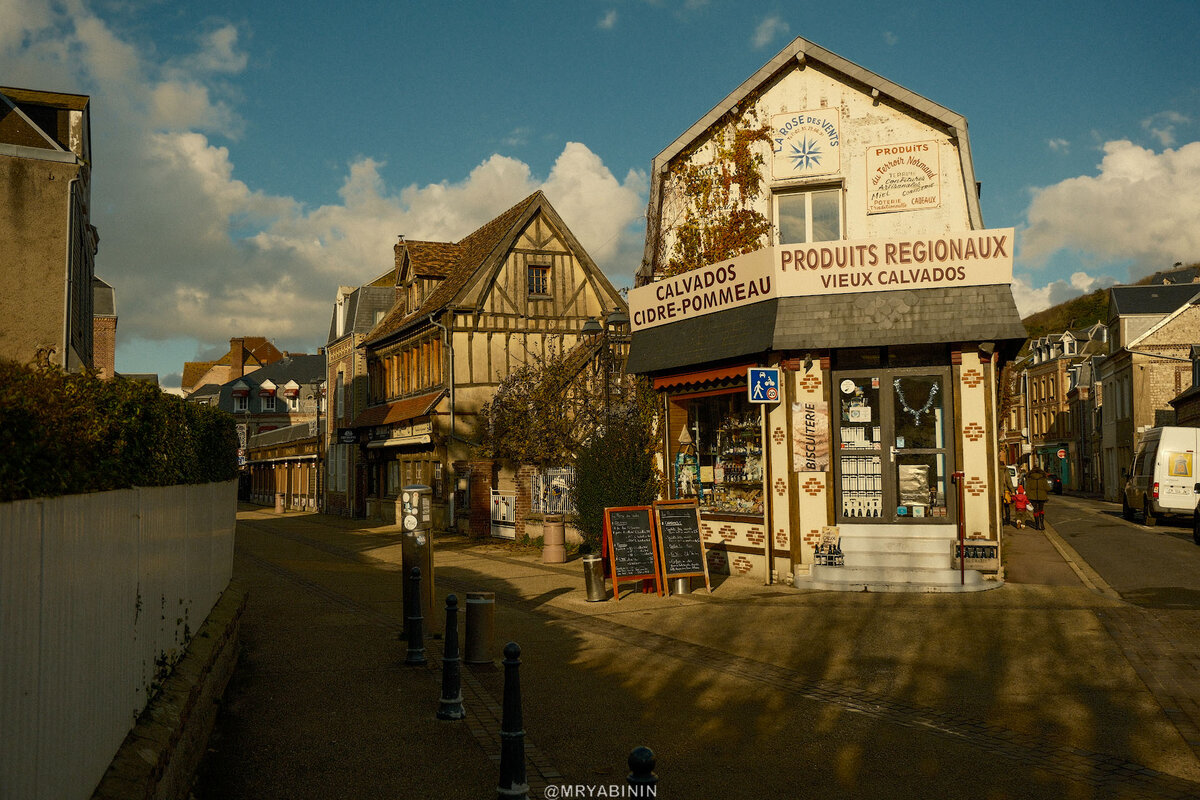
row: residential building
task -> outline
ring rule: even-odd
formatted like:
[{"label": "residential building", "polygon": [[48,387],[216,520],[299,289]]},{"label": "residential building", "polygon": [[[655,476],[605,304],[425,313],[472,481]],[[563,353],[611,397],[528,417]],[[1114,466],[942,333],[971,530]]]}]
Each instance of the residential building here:
[{"label": "residential building", "polygon": [[359,287],[341,286],[337,292],[326,347],[329,422],[324,446],[327,454],[325,506],[326,513],[362,518],[366,516],[366,461],[364,451],[357,445],[357,434],[352,426],[356,417],[366,409],[368,398],[367,355],[363,343],[372,329],[379,324],[397,302],[394,267],[369,284]]},{"label": "residential building", "polygon": [[539,190],[456,243],[400,241],[395,248],[394,284],[398,301],[366,338],[367,406],[352,422],[365,458],[366,511],[370,517],[395,518],[395,500],[402,486],[419,483],[433,487],[435,528],[466,524],[467,509],[454,505],[454,496],[479,498],[471,504],[473,530],[483,534],[488,528],[488,491],[516,489],[513,471],[475,458],[472,442],[476,415],[510,371],[533,360],[573,349],[581,340],[586,322],[626,307],[622,299],[543,194]]},{"label": "residential building", "polygon": [[219,359],[211,361],[185,362],[182,375],[181,388],[185,397],[190,396],[200,388],[213,385],[219,386],[248,374],[280,359],[284,356],[267,338],[258,336],[231,337],[229,350]]},{"label": "residential building", "polygon": [[1110,354],[1099,367],[1098,379],[1102,385],[1104,403],[1101,407],[1103,485],[1106,500],[1118,502],[1124,474],[1130,466],[1140,432],[1150,427],[1173,424],[1175,417],[1170,401],[1182,393],[1192,381],[1191,345],[1200,339],[1200,285],[1186,284],[1120,286],[1111,288],[1107,321]]},{"label": "residential building", "polygon": [[39,361],[77,372],[93,365],[93,276],[99,236],[91,221],[91,170],[90,109],[88,96],[0,86],[0,243],[0,275],[4,276],[5,290],[0,299],[0,356],[22,362]]},{"label": "residential building", "polygon": [[111,378],[115,376],[115,353],[117,322],[115,302],[115,292],[113,287],[98,277],[93,277],[93,367],[101,378]]},{"label": "residential building", "polygon": [[1200,427],[1200,345],[1195,344],[1190,347],[1189,356],[1192,362],[1191,379],[1191,386],[1174,398],[1169,402],[1175,412],[1175,424],[1179,426],[1192,427]]},{"label": "residential building", "polygon": [[1084,359],[1068,369],[1070,385],[1067,392],[1069,412],[1075,437],[1070,451],[1073,455],[1071,471],[1071,481],[1063,485],[1073,490],[1089,494],[1102,494],[1102,428],[1100,414],[1103,399],[1101,385],[1097,379],[1098,369],[1106,356],[1096,355]]},{"label": "residential building", "polygon": [[[814,588],[970,589],[986,586],[980,570],[997,571],[1000,542],[998,386],[1000,366],[1014,356],[1027,338],[1011,290],[1014,230],[984,228],[965,118],[805,39],[795,39],[653,158],[644,262],[629,298],[632,335],[627,369],[651,377],[667,414],[660,446],[671,499],[696,499],[710,571],[761,576],[766,581],[804,579]],[[953,569],[954,540],[960,526],[986,557],[964,571]],[[817,563],[834,546],[844,550],[844,564]]]}]

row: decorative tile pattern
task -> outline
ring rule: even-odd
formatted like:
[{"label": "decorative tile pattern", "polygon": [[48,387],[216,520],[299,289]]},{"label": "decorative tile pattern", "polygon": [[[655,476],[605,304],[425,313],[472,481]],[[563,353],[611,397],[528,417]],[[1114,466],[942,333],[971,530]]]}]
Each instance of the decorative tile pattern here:
[{"label": "decorative tile pattern", "polygon": [[800,388],[811,394],[819,391],[821,387],[821,379],[815,375],[808,375],[800,381]]},{"label": "decorative tile pattern", "polygon": [[739,574],[746,574],[750,572],[753,566],[751,561],[746,556],[739,555],[733,560],[732,567]]},{"label": "decorative tile pattern", "polygon": [[787,486],[786,482],[781,478],[777,478],[774,484],[774,488],[778,496],[783,496],[786,494]]},{"label": "decorative tile pattern", "polygon": [[818,496],[825,490],[824,481],[814,477],[809,479],[800,487],[808,494],[814,497]]},{"label": "decorative tile pattern", "polygon": [[775,545],[781,549],[786,549],[789,545],[789,538],[786,530],[781,528],[777,530],[775,537]]},{"label": "decorative tile pattern", "polygon": [[751,528],[747,533],[747,538],[752,545],[759,546],[764,543],[766,536],[763,530],[756,528]]},{"label": "decorative tile pattern", "polygon": [[961,377],[962,383],[973,389],[978,387],[982,383],[984,379],[982,372],[975,368],[970,368],[963,371]]},{"label": "decorative tile pattern", "polygon": [[713,532],[710,526],[707,524],[702,523],[701,528],[702,532],[702,536],[705,541],[711,540],[713,536]]},{"label": "decorative tile pattern", "polygon": [[983,495],[987,490],[987,484],[977,476],[973,476],[966,481],[965,486],[966,491],[975,497]]},{"label": "decorative tile pattern", "polygon": [[782,445],[786,439],[786,434],[781,426],[777,426],[772,433],[772,437],[776,445]]},{"label": "decorative tile pattern", "polygon": [[732,526],[724,525],[719,529],[718,533],[725,542],[731,542],[737,535],[736,531]]},{"label": "decorative tile pattern", "polygon": [[964,429],[964,437],[973,442],[976,442],[983,438],[985,432],[983,427],[978,422],[970,422]]},{"label": "decorative tile pattern", "polygon": [[711,550],[707,552],[707,557],[710,569],[719,572],[724,570],[727,564],[726,555],[720,551]]},{"label": "decorative tile pattern", "polygon": [[815,546],[820,540],[820,533],[818,529],[813,529],[804,534],[803,541],[807,544]]}]

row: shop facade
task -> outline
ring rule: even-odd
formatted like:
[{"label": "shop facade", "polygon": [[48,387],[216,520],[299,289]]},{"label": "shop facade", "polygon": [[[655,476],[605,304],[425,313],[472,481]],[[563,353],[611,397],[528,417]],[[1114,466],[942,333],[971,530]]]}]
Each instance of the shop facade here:
[{"label": "shop facade", "polygon": [[[1026,337],[1011,294],[1013,229],[984,229],[963,118],[799,38],[655,159],[645,264],[629,297],[632,332],[629,370],[651,377],[664,405],[663,464],[671,498],[696,498],[712,570],[761,576],[766,580],[935,589],[951,579],[957,534],[983,546],[970,551],[982,570],[997,562],[1000,525],[997,383],[1002,362],[1014,354]],[[758,181],[744,181],[732,201],[740,220],[763,220],[757,250],[687,267],[689,236],[719,214],[696,214],[697,176],[734,174],[759,159]],[[817,551],[845,554],[836,567],[823,562]],[[719,220],[708,234],[727,234]]]}]

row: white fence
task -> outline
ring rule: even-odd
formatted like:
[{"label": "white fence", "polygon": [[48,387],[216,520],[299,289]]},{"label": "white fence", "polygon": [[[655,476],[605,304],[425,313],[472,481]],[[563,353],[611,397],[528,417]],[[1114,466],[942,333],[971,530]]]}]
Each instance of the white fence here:
[{"label": "white fence", "polygon": [[531,512],[542,514],[576,514],[577,510],[574,503],[575,485],[575,471],[573,467],[548,469],[543,473],[536,473],[531,476]]},{"label": "white fence", "polygon": [[0,800],[88,799],[155,687],[159,666],[180,656],[190,634],[198,629],[231,579],[236,511],[236,481],[216,484],[135,489],[0,504],[0,721]]}]

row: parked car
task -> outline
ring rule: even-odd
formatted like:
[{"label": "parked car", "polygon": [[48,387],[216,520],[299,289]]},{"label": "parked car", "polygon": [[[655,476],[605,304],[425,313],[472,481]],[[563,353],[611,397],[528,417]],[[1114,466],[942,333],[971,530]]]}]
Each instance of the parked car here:
[{"label": "parked car", "polygon": [[1047,475],[1047,482],[1049,490],[1056,494],[1061,495],[1063,491],[1063,489],[1061,477],[1052,473]]},{"label": "parked car", "polygon": [[1200,428],[1162,426],[1145,432],[1135,454],[1133,463],[1127,474],[1122,499],[1122,515],[1129,521],[1140,511],[1147,526],[1154,526],[1161,514],[1195,514],[1197,502],[1194,486],[1196,482],[1195,457],[1200,450]]}]

